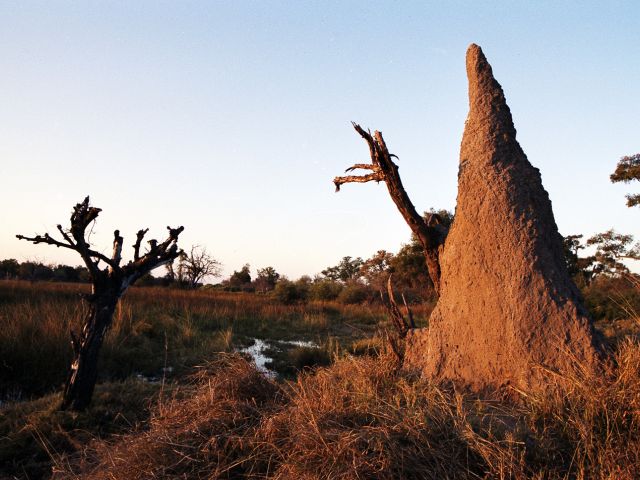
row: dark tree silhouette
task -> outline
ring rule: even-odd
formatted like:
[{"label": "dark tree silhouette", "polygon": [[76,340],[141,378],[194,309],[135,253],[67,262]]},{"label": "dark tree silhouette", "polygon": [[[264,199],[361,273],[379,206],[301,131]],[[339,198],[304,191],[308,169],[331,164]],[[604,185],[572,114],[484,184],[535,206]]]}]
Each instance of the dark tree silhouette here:
[{"label": "dark tree silhouette", "polygon": [[189,253],[184,252],[180,254],[178,261],[177,275],[179,283],[183,284],[190,288],[196,288],[198,284],[208,277],[219,277],[222,269],[222,264],[207,252],[206,248],[194,244]]},{"label": "dark tree silhouette", "polygon": [[102,209],[91,206],[87,197],[80,203],[74,207],[70,220],[70,229],[66,230],[60,225],[56,226],[63,240],[55,239],[47,233],[33,237],[17,235],[18,239],[30,241],[35,244],[42,243],[73,250],[79,253],[89,272],[92,289],[91,295],[83,296],[89,305],[80,334],[71,333],[71,339],[74,355],[65,387],[61,409],[81,410],[87,407],[91,400],[97,377],[98,356],[105,334],[112,322],[113,314],[119,299],[131,285],[154,269],[175,259],[181,254],[177,246],[178,237],[185,227],[172,228],[168,227],[169,237],[161,243],[154,239],[148,241],[149,247],[147,252],[141,255],[141,243],[149,229],[139,229],[134,246],[134,258],[125,265],[121,265],[122,259],[123,238],[118,230],[114,231],[113,251],[110,257],[92,249],[88,239],[86,229],[98,216]]}]

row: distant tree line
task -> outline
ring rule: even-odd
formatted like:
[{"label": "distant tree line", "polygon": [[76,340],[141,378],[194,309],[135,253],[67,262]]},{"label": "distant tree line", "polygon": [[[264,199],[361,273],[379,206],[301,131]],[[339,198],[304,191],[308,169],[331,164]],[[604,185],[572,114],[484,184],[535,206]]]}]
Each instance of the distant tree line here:
[{"label": "distant tree line", "polygon": [[[396,296],[404,295],[409,303],[435,302],[436,294],[424,261],[422,245],[414,237],[396,253],[380,250],[368,258],[345,256],[335,264],[327,267],[313,277],[304,275],[296,280],[289,279],[270,266],[257,269],[256,275],[252,277],[250,264],[244,264],[227,278],[214,285],[204,283],[220,276],[222,264],[198,247],[179,257],[167,269],[166,275],[157,278],[147,273],[135,285],[185,289],[210,288],[233,292],[243,292],[270,296],[279,303],[292,304],[315,301],[348,304],[379,303],[390,274]],[[569,235],[564,238],[565,256],[569,272],[582,292],[587,306],[595,319],[627,318],[629,310],[640,311],[640,290],[635,287],[640,281],[640,277],[630,271],[627,260],[640,259],[640,248],[631,235],[618,233],[614,229],[585,238],[582,234]],[[34,260],[20,262],[14,259],[0,260],[0,280],[14,280],[88,283],[90,275],[85,267],[60,264],[50,265]]]},{"label": "distant tree line", "polygon": [[[335,264],[327,267],[313,277],[305,275],[296,280],[291,280],[277,272],[272,265],[257,269],[256,276],[252,277],[250,264],[245,264],[218,283],[206,287],[229,291],[272,295],[279,302],[289,304],[313,301],[335,301],[346,304],[369,303],[380,301],[382,291],[386,291],[386,284],[391,274],[394,291],[404,295],[409,303],[433,302],[437,297],[424,260],[423,247],[415,235],[395,253],[380,250],[368,258],[345,256]],[[586,296],[587,303],[611,314],[611,300],[602,293],[614,287],[619,291],[624,288],[629,279],[637,279],[637,275],[631,273],[625,260],[640,259],[640,246],[635,243],[632,235],[622,234],[612,229],[585,239],[581,234],[569,235],[564,238],[566,264],[571,276]],[[166,275],[157,277],[147,274],[136,283],[139,285],[192,289],[204,287],[205,283],[221,276],[222,264],[203,248],[196,245],[168,265]],[[29,260],[21,263],[14,259],[0,260],[0,279],[16,279],[32,281],[89,282],[89,273],[85,266],[48,265],[38,261]],[[425,216],[437,214],[448,227],[453,222],[453,214],[445,210],[436,211],[432,209]]]},{"label": "distant tree line", "polygon": [[79,282],[89,282],[89,273],[86,267],[78,266],[71,266],[62,264],[52,265],[47,265],[42,262],[29,260],[29,261],[20,262],[15,259],[6,259],[0,261],[0,279],[15,279],[33,281]]}]

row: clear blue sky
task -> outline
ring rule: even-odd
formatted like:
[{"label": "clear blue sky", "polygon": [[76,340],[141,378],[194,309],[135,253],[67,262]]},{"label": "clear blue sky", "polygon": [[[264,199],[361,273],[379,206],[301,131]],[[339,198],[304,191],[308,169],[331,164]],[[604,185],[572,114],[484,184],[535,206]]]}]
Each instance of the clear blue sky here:
[{"label": "clear blue sky", "polygon": [[88,194],[103,209],[92,238],[99,248],[109,252],[113,228],[119,228],[132,245],[136,229],[147,226],[159,238],[167,225],[186,225],[181,245],[202,244],[223,263],[227,274],[248,261],[253,269],[269,265],[291,277],[318,272],[346,255],[368,257],[380,248],[395,251],[409,239],[409,232],[381,184],[347,185],[336,195],[331,180],[351,164],[368,160],[368,148],[349,125],[351,120],[382,131],[391,151],[397,154],[405,186],[418,209],[454,208],[459,147],[467,108],[464,56],[469,42],[481,45],[505,91],[518,131],[518,138],[531,162],[541,170],[544,185],[550,194],[561,234],[591,234],[611,228],[638,236],[640,210],[625,207],[624,193],[640,189],[640,185],[611,185],[608,179],[620,156],[640,152],[640,2],[265,2],[121,2],[1,1],[0,6],[0,202],[0,258],[34,259],[79,264],[73,253],[17,241],[13,235],[53,232],[57,223],[67,224],[72,205]]}]

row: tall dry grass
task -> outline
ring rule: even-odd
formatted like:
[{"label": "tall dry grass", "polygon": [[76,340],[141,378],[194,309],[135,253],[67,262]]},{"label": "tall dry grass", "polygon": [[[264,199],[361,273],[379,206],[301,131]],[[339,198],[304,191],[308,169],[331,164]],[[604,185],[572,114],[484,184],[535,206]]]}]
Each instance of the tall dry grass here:
[{"label": "tall dry grass", "polygon": [[330,367],[302,374],[296,381],[281,385],[261,375],[240,356],[225,356],[210,365],[196,377],[185,398],[168,400],[158,405],[148,428],[108,442],[96,441],[81,456],[58,459],[66,467],[57,472],[55,478],[80,478],[103,479],[140,478],[192,479],[209,478],[338,479],[382,478],[471,479],[637,479],[640,469],[640,343],[629,340],[621,344],[605,374],[571,378],[566,389],[524,396],[517,405],[485,400],[439,387],[399,369],[392,356],[343,358]]},{"label": "tall dry grass", "polygon": [[[100,381],[121,380],[133,375],[161,376],[164,367],[168,365],[175,376],[183,373],[193,366],[209,360],[219,351],[229,351],[234,346],[250,342],[253,337],[272,340],[312,340],[322,344],[330,337],[344,339],[345,345],[355,338],[370,337],[386,315],[380,305],[343,305],[333,302],[314,302],[296,305],[282,305],[269,296],[206,290],[190,291],[153,287],[134,287],[121,299],[101,352],[100,365]],[[70,328],[79,329],[85,311],[79,293],[88,293],[89,285],[48,283],[32,283],[21,281],[0,281],[0,400],[15,398],[29,398],[56,390],[63,382],[72,356],[69,332]],[[418,318],[425,319],[428,312],[419,310]]]}]

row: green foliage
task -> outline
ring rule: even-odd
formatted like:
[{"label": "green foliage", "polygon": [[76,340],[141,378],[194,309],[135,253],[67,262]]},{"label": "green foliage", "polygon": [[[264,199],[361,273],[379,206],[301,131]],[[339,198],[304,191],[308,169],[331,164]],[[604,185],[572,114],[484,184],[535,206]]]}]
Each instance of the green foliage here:
[{"label": "green foliage", "polygon": [[242,288],[247,286],[251,284],[250,265],[246,264],[238,271],[234,271],[230,277],[228,281],[229,286],[237,288]]},{"label": "green foliage", "polygon": [[586,246],[596,246],[596,251],[594,255],[594,264],[592,268],[595,275],[617,276],[629,273],[629,269],[620,261],[625,258],[632,259],[636,259],[640,258],[640,246],[632,247],[633,235],[620,234],[612,229],[605,232],[597,234],[587,240]]},{"label": "green foliage", "polygon": [[371,297],[373,293],[371,289],[361,283],[354,281],[347,283],[341,291],[337,298],[338,302],[347,305],[362,303]]},{"label": "green foliage", "polygon": [[13,278],[17,278],[19,271],[19,267],[20,265],[18,261],[14,259],[8,259],[0,261],[0,279],[8,278],[9,279]]},{"label": "green foliage", "polygon": [[592,267],[595,260],[595,256],[583,257],[579,257],[579,252],[586,248],[582,243],[583,234],[577,235],[569,235],[563,238],[563,246],[568,273],[573,279],[577,286],[583,287],[589,284],[594,274]]},{"label": "green foliage", "polygon": [[0,262],[0,279],[19,279],[33,281],[79,282],[89,282],[89,277],[86,267],[64,265],[62,264],[49,266],[37,261],[26,261],[21,263],[14,259],[5,259]]},{"label": "green foliage", "polygon": [[424,212],[423,216],[426,220],[432,215],[437,215],[438,219],[439,219],[438,223],[448,229],[452,224],[454,220],[454,213],[448,210],[444,209],[434,210],[436,209],[432,208],[428,211]]},{"label": "green foliage", "polygon": [[384,286],[392,270],[392,263],[394,258],[393,254],[384,250],[379,250],[371,257],[365,261],[361,267],[361,273],[368,285],[370,285],[374,290],[378,291],[384,288]]},{"label": "green foliage", "polygon": [[280,279],[273,290],[274,297],[282,304],[289,305],[305,301],[307,299],[308,291],[307,285],[305,283],[293,282],[287,279]]},{"label": "green foliage", "polygon": [[[640,291],[636,284],[638,281],[637,277],[612,277],[603,275],[598,277],[586,287],[581,290],[587,307],[594,320],[607,320],[611,322],[624,319],[637,317],[640,312]],[[635,283],[633,278],[636,278]]]},{"label": "green foliage", "polygon": [[[629,156],[625,156],[620,159],[614,172],[610,177],[610,179],[613,183],[622,182],[627,183],[636,180],[640,180],[640,153]],[[626,196],[627,200],[627,206],[631,207],[640,204],[640,194],[629,194]]]},{"label": "green foliage", "polygon": [[399,252],[390,260],[390,269],[393,274],[393,284],[394,288],[401,292],[406,292],[407,298],[415,300],[428,300],[435,296],[432,283],[426,266],[424,254],[421,246],[415,239],[409,244],[403,245]]},{"label": "green foliage", "polygon": [[281,275],[272,267],[268,266],[257,271],[257,276],[254,282],[257,291],[264,293],[270,291],[274,289]]},{"label": "green foliage", "polygon": [[344,287],[343,284],[337,281],[326,279],[318,279],[310,285],[309,294],[309,299],[320,301],[331,301],[336,300]]},{"label": "green foliage", "polygon": [[352,280],[357,280],[361,275],[361,268],[364,262],[361,257],[353,258],[349,256],[344,256],[338,265],[327,268],[320,273],[330,280],[339,280],[345,282]]},{"label": "green foliage", "polygon": [[44,281],[52,279],[53,275],[53,269],[49,266],[36,262],[28,261],[20,264],[18,274],[19,278],[28,280],[33,281]]}]

